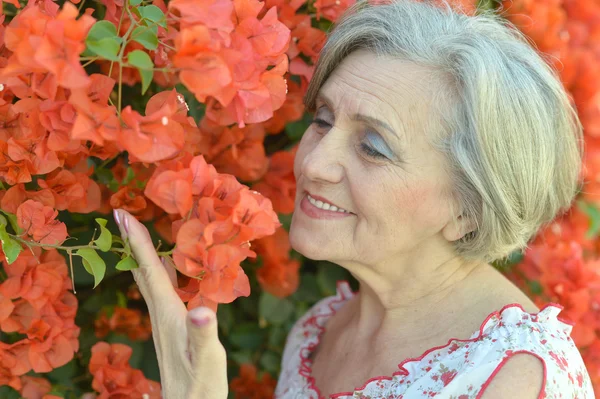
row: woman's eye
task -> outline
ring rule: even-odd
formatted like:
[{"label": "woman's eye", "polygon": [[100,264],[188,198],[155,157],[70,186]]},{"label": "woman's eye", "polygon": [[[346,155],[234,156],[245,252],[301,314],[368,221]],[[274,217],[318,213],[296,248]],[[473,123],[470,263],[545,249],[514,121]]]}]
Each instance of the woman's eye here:
[{"label": "woman's eye", "polygon": [[387,158],[387,157],[371,147],[364,143],[361,143],[360,146],[361,150],[368,156],[374,158]]},{"label": "woman's eye", "polygon": [[319,118],[314,118],[316,119],[313,119],[312,123],[316,124],[318,128],[326,128],[331,127],[331,124],[324,120]]}]

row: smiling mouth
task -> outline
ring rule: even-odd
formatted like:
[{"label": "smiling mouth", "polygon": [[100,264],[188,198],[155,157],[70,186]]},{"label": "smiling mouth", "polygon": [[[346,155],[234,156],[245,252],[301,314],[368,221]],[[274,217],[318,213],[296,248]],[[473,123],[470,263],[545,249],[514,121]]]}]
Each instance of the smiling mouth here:
[{"label": "smiling mouth", "polygon": [[308,193],[307,194],[307,198],[310,203],[316,207],[320,209],[332,211],[341,213],[346,214],[352,214],[352,212],[346,210],[338,207],[329,203],[318,200],[314,198]]}]

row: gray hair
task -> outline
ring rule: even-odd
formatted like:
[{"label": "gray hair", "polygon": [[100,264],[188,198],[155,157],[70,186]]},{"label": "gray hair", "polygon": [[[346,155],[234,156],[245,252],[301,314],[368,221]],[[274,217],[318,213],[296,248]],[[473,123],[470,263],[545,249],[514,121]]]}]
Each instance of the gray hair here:
[{"label": "gray hair", "polygon": [[390,3],[374,5],[362,0],[346,11],[330,33],[320,55],[304,101],[309,111],[314,111],[317,94],[334,69],[353,51],[366,49],[380,56],[391,56],[431,68],[446,79],[440,83],[440,94],[454,106],[439,111],[446,132],[430,144],[447,157],[452,185],[450,194],[460,206],[459,212],[473,222],[475,229],[453,243],[456,253],[466,260],[490,262],[506,257],[516,250],[525,250],[530,240],[540,228],[545,227],[559,215],[567,211],[581,188],[579,181],[584,150],[582,128],[575,110],[556,73],[515,27],[492,12],[480,11],[475,17],[453,10],[446,2],[443,7],[413,0],[397,0]]}]

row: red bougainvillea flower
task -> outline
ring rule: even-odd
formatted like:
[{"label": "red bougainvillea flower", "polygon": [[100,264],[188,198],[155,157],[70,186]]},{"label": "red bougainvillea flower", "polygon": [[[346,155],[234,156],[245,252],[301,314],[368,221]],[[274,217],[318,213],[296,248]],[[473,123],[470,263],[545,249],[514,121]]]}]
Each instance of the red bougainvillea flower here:
[{"label": "red bougainvillea flower", "polygon": [[255,124],[240,128],[236,126],[229,128],[223,127],[205,117],[200,124],[199,134],[200,139],[197,145],[199,152],[203,154],[208,162],[212,164],[220,173],[232,174],[243,181],[256,181],[266,172],[268,164],[263,143],[265,134],[262,124]]},{"label": "red bougainvillea flower", "polygon": [[79,13],[76,7],[71,3],[67,2],[58,14],[49,14],[47,9],[42,8],[42,3],[27,7],[18,13],[5,30],[5,46],[14,53],[9,58],[6,66],[0,74],[0,79],[34,72],[41,73],[50,72],[56,80],[57,84],[67,88],[80,88],[89,85],[89,78],[79,61],[79,55],[85,48],[84,41],[88,31],[95,22],[94,18],[86,14],[78,18]]},{"label": "red bougainvillea flower", "polygon": [[314,4],[317,11],[316,17],[318,21],[322,16],[333,22],[337,21],[338,19],[345,10],[356,2],[355,0],[316,0]]},{"label": "red bougainvillea flower", "polygon": [[14,375],[21,375],[33,369],[36,372],[48,372],[69,362],[79,347],[79,329],[74,323],[78,300],[68,290],[71,285],[64,257],[54,250],[41,252],[39,249],[35,255],[23,251],[12,265],[4,264],[3,266],[8,278],[0,286],[1,297],[13,299],[10,314],[4,313],[0,322],[0,328],[5,332],[16,332],[27,337],[6,348],[6,356],[11,359],[8,366]]},{"label": "red bougainvillea flower", "polygon": [[67,238],[67,230],[65,224],[55,219],[58,214],[56,210],[39,202],[32,200],[27,200],[18,207],[16,215],[18,224],[20,228],[35,241],[39,242],[43,244],[60,245]]},{"label": "red bougainvillea flower", "polygon": [[229,303],[239,296],[249,296],[249,286],[247,277],[239,265],[246,257],[255,255],[248,248],[248,242],[273,233],[280,224],[269,200],[243,186],[231,175],[218,174],[212,165],[208,165],[202,156],[192,157],[188,154],[179,159],[168,162],[158,167],[146,187],[145,194],[158,206],[170,213],[177,213],[186,219],[173,224],[177,245],[172,257],[176,266],[183,274],[194,278],[180,293],[188,302],[188,307],[196,306],[205,302],[210,306],[220,303]]},{"label": "red bougainvillea flower", "polygon": [[284,103],[281,108],[275,111],[273,117],[267,121],[263,123],[266,132],[270,134],[277,134],[282,132],[287,124],[301,119],[304,114],[303,93],[299,84],[293,81],[288,78],[287,81],[288,92]]},{"label": "red bougainvillea flower", "polygon": [[181,111],[177,93],[173,91],[169,100],[165,101],[160,108],[156,107],[157,103],[150,102],[146,109],[146,116],[141,115],[128,106],[122,111],[121,116],[126,126],[122,129],[119,141],[134,158],[132,160],[150,163],[170,158],[178,153],[183,149],[185,140],[184,128],[175,118]]},{"label": "red bougainvillea flower", "polygon": [[148,315],[142,315],[141,311],[135,309],[131,309],[115,306],[112,315],[109,317],[105,311],[101,312],[94,322],[95,335],[99,338],[104,338],[111,330],[117,334],[127,335],[130,340],[140,340],[144,341],[149,339],[151,335],[151,327],[150,320]]},{"label": "red bougainvillea flower", "polygon": [[41,377],[25,376],[21,377],[22,384],[22,388],[20,391],[21,395],[25,398],[38,399],[49,399],[55,395],[45,395],[52,390],[51,382],[46,379]]},{"label": "red bougainvillea flower", "polygon": [[121,398],[144,399],[158,399],[161,397],[160,390],[160,384],[146,379],[140,370],[134,369],[129,365],[129,359],[132,354],[132,349],[126,345],[120,344],[109,344],[105,342],[99,342],[92,347],[92,355],[89,365],[89,369],[94,377],[92,384],[93,389],[100,393],[97,399]]},{"label": "red bougainvillea flower", "polygon": [[[242,127],[247,123],[257,123],[269,119],[285,100],[286,87],[283,75],[287,70],[287,59],[284,55],[289,42],[290,30],[278,20],[275,7],[268,11],[260,21],[257,17],[264,4],[254,0],[228,0],[208,1],[203,3],[176,0],[169,3],[169,8],[180,15],[180,34],[175,39],[176,51],[172,59],[174,66],[180,69],[179,77],[183,84],[194,93],[197,99],[208,104],[207,116],[221,125],[226,125],[237,122]],[[237,21],[237,26],[232,26],[231,21]],[[220,19],[228,23],[219,24]]]},{"label": "red bougainvillea flower", "polygon": [[203,156],[193,157],[187,152],[181,159],[170,163],[165,163],[158,167],[148,182],[145,189],[144,194],[157,205],[169,213],[179,213],[182,217],[187,215],[192,208],[194,195],[200,195],[208,184],[217,177],[217,173],[214,167],[206,163]]},{"label": "red bougainvillea flower", "polygon": [[277,381],[271,377],[270,373],[264,372],[259,379],[256,367],[251,364],[242,364],[240,368],[239,376],[233,378],[230,384],[230,389],[234,394],[235,399],[270,399],[273,397]]},{"label": "red bougainvillea flower", "polygon": [[52,191],[48,189],[34,190],[29,191],[25,189],[25,185],[21,183],[13,186],[6,191],[4,196],[3,196],[0,204],[2,209],[7,212],[15,214],[19,206],[24,202],[29,199],[36,201],[46,206],[54,208],[55,206],[55,199]]},{"label": "red bougainvillea flower", "polygon": [[76,7],[69,2],[65,2],[61,11],[53,20],[48,21],[45,33],[36,49],[34,59],[56,77],[59,85],[68,88],[78,88],[88,86],[89,78],[79,60],[79,55],[85,48],[85,40],[88,31],[95,22],[94,18],[86,14],[80,15]]},{"label": "red bougainvillea flower", "polygon": [[257,271],[257,279],[262,288],[273,295],[281,298],[286,297],[292,294],[297,290],[299,283],[299,272],[300,262],[290,258],[289,253],[291,249],[288,232],[283,227],[279,227],[273,235],[262,238],[253,242],[253,249],[263,258],[263,264]]},{"label": "red bougainvillea flower", "polygon": [[71,130],[71,138],[76,139],[93,141],[95,144],[103,145],[105,140],[115,141],[119,135],[120,127],[115,107],[108,105],[109,96],[112,91],[115,81],[109,77],[99,74],[92,74],[90,77],[90,85],[86,87],[72,90],[69,99],[69,103],[77,110],[77,115]]},{"label": "red bougainvillea flower", "polygon": [[135,214],[139,213],[146,208],[147,204],[145,197],[142,195],[142,191],[141,189],[125,186],[119,189],[116,193],[111,196],[110,201],[110,206],[114,209],[123,209],[131,213]]},{"label": "red bougainvillea flower", "polygon": [[253,185],[252,188],[271,200],[274,210],[279,213],[288,214],[293,212],[295,204],[296,183],[293,173],[293,167],[296,147],[291,151],[280,151],[272,155],[269,161],[269,168],[267,172],[260,181]]}]

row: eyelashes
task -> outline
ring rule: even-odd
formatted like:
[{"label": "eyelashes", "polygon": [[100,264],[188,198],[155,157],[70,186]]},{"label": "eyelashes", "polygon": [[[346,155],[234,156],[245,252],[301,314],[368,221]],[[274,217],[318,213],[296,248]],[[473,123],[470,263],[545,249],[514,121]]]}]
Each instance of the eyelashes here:
[{"label": "eyelashes", "polygon": [[[361,151],[367,156],[371,158],[380,159],[387,159],[387,157],[380,152],[368,145],[364,142],[361,142],[359,147]],[[315,124],[317,127],[323,129],[330,128],[333,126],[328,122],[319,118],[315,118],[312,120],[312,124]]]}]

